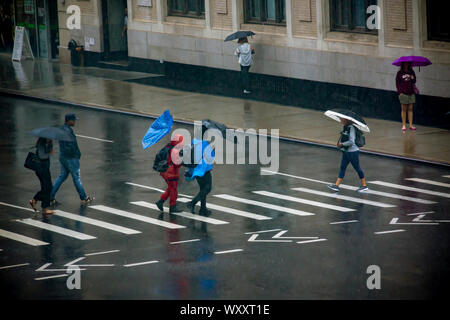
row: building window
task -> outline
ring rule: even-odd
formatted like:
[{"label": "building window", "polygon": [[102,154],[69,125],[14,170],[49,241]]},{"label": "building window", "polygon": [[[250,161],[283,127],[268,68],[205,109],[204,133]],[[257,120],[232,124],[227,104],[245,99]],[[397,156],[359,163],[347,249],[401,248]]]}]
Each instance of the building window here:
[{"label": "building window", "polygon": [[445,41],[450,42],[450,21],[448,18],[446,10],[445,2],[427,0],[426,4],[427,6],[427,19],[428,39],[430,40]]},{"label": "building window", "polygon": [[366,13],[367,9],[370,5],[377,5],[377,0],[330,0],[330,5],[331,31],[337,31],[361,33],[377,34],[377,29],[371,30],[367,28],[366,22],[370,15]]},{"label": "building window", "polygon": [[285,0],[244,0],[245,23],[249,23],[268,24],[285,25],[286,23],[285,14],[286,10],[285,5]]},{"label": "building window", "polygon": [[205,0],[168,0],[168,15],[179,16],[198,18],[205,18]]}]

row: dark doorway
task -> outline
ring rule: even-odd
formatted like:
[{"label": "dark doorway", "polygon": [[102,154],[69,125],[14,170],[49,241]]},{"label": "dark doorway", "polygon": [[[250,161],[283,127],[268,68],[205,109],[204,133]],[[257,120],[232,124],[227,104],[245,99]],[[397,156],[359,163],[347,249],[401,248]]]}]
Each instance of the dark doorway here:
[{"label": "dark doorway", "polygon": [[104,61],[126,61],[128,57],[127,30],[124,31],[124,27],[127,25],[128,17],[125,16],[125,11],[127,7],[127,0],[102,0],[102,14],[104,47],[103,58]]}]

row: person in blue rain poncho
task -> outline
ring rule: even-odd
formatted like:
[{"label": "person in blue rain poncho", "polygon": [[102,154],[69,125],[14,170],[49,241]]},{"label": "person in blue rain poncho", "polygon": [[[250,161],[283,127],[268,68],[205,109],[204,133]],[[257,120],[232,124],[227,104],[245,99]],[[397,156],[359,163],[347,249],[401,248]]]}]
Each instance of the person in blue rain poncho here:
[{"label": "person in blue rain poncho", "polygon": [[191,181],[196,179],[198,184],[199,184],[200,190],[196,196],[191,201],[186,204],[187,208],[193,213],[195,213],[195,207],[199,200],[201,203],[199,214],[203,215],[210,215],[211,213],[206,206],[206,198],[212,188],[212,177],[211,173],[213,166],[213,162],[215,155],[214,149],[211,146],[208,141],[202,140],[198,140],[194,138],[192,141],[191,152],[191,164],[185,162],[184,164],[188,169],[185,173],[186,180]]}]

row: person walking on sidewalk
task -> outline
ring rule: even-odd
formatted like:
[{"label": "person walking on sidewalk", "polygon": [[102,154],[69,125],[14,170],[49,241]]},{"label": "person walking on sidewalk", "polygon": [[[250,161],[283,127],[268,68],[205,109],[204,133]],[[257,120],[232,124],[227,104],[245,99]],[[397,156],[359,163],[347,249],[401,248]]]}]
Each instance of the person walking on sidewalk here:
[{"label": "person walking on sidewalk", "polygon": [[29,201],[30,206],[36,211],[37,211],[36,203],[41,200],[42,214],[46,215],[50,215],[54,213],[53,211],[49,209],[50,205],[50,195],[52,188],[52,184],[50,170],[50,155],[53,155],[53,145],[52,140],[44,138],[39,138],[36,143],[36,154],[39,159],[39,165],[35,172],[40,182],[41,189],[35,195],[32,200]]},{"label": "person walking on sidewalk", "polygon": [[[209,216],[212,212],[206,208],[206,199],[212,188],[212,177],[211,172],[213,167],[212,163],[214,159],[215,155],[214,149],[211,146],[208,141],[193,139],[192,144],[191,161],[193,165],[185,165],[190,169],[185,173],[186,180],[191,181],[195,178],[196,179],[200,189],[197,195],[191,201],[186,203],[186,207],[193,213],[195,213],[195,207],[199,200],[201,204],[199,213],[202,215]],[[201,161],[195,161],[200,157]],[[199,163],[196,166],[195,163]]]},{"label": "person walking on sidewalk", "polygon": [[170,197],[170,206],[169,213],[178,212],[183,211],[176,207],[176,202],[178,195],[177,190],[179,178],[179,169],[182,164],[180,157],[180,152],[182,149],[184,144],[183,141],[183,137],[180,135],[174,135],[169,144],[164,148],[168,148],[168,157],[167,161],[168,169],[164,172],[159,173],[168,186],[165,192],[161,195],[160,199],[156,203],[157,207],[163,212],[163,203]]},{"label": "person walking on sidewalk", "polygon": [[341,122],[344,126],[342,131],[341,136],[336,146],[341,149],[343,152],[341,161],[339,174],[335,184],[327,185],[330,189],[337,192],[340,190],[339,185],[341,184],[345,174],[348,164],[351,163],[353,167],[356,171],[358,175],[361,180],[361,186],[356,190],[359,192],[363,192],[368,191],[368,189],[363,171],[361,170],[359,162],[359,149],[355,142],[356,136],[356,129],[348,119],[341,118]]},{"label": "person walking on sidewalk", "polygon": [[72,135],[74,140],[70,142],[64,141],[59,141],[60,151],[60,155],[59,159],[61,167],[61,171],[53,186],[51,193],[51,200],[52,204],[56,204],[55,196],[61,185],[67,178],[70,173],[82,204],[86,204],[90,202],[95,198],[87,196],[81,182],[80,173],[80,163],[81,153],[79,149],[75,135],[72,128],[75,124],[75,122],[78,118],[73,114],[65,114],[65,124],[60,128],[68,132]]},{"label": "person walking on sidewalk", "polygon": [[416,77],[415,73],[412,68],[410,62],[402,62],[400,69],[397,73],[396,78],[396,85],[397,91],[399,95],[399,99],[401,106],[402,132],[406,132],[406,115],[408,112],[409,128],[411,130],[416,130],[416,127],[413,126],[413,105],[415,102],[415,95],[416,89],[415,85],[416,81]]},{"label": "person walking on sidewalk", "polygon": [[247,37],[239,38],[238,43],[239,45],[236,50],[234,54],[238,57],[238,61],[240,65],[241,71],[241,76],[243,92],[247,94],[252,92],[248,89],[250,89],[249,78],[249,70],[251,66],[252,62],[252,56],[255,52],[249,43]]}]

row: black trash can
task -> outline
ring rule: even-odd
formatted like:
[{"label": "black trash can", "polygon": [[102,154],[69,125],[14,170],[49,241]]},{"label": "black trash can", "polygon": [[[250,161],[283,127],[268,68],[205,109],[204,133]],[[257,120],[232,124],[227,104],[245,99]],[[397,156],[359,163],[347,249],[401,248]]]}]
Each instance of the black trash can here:
[{"label": "black trash can", "polygon": [[68,44],[68,49],[70,50],[71,54],[71,64],[74,66],[81,66],[84,64],[83,61],[84,47],[77,44],[75,40],[71,39]]}]

